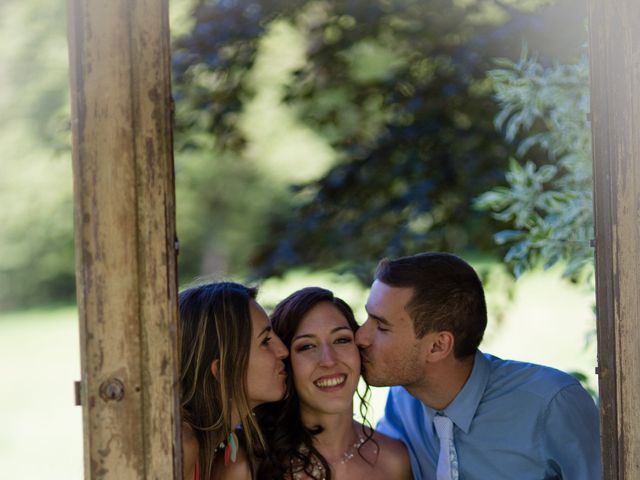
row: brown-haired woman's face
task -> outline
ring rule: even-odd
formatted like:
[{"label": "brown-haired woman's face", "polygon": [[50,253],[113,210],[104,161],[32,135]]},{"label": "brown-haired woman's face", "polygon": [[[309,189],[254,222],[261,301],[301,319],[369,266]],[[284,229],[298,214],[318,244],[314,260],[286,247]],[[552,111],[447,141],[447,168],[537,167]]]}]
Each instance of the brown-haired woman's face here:
[{"label": "brown-haired woman's face", "polygon": [[353,398],[360,376],[360,355],[354,340],[354,333],[343,314],[330,302],[321,302],[312,308],[303,318],[294,334],[291,346],[291,360],[294,384],[300,399],[301,408],[310,412],[336,413],[351,409]]},{"label": "brown-haired woman's face", "polygon": [[250,312],[252,323],[252,336],[247,375],[247,391],[249,403],[252,408],[263,403],[278,401],[282,399],[286,390],[286,371],[283,359],[287,357],[289,351],[272,329],[267,315],[262,307],[256,301],[250,300]]}]

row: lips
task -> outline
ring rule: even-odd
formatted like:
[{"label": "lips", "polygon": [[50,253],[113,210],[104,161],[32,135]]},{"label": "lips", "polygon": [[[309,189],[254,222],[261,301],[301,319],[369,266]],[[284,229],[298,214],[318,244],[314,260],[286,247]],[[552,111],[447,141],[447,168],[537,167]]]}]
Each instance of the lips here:
[{"label": "lips", "polygon": [[347,375],[343,374],[336,374],[334,375],[324,376],[317,379],[313,382],[318,388],[325,389],[329,389],[337,387],[341,387],[346,381]]}]

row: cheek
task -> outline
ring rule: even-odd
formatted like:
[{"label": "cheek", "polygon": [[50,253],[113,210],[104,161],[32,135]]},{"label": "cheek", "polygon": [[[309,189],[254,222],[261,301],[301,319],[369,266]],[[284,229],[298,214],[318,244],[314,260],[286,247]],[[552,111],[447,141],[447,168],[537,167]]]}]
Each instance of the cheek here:
[{"label": "cheek", "polygon": [[246,384],[248,399],[251,402],[262,400],[264,395],[263,394],[265,389],[263,383],[264,385],[264,376],[259,374],[255,369],[251,370],[247,371]]},{"label": "cheek", "polygon": [[345,361],[355,372],[360,372],[361,368],[361,358],[359,350],[355,347],[356,348],[350,349],[346,353],[345,357]]},{"label": "cheek", "polygon": [[265,362],[261,362],[259,357],[258,359],[255,355],[250,358],[248,365],[247,378],[255,381],[261,379],[259,378],[263,376],[263,372],[267,369],[266,368]]},{"label": "cheek", "polygon": [[401,345],[394,345],[394,342],[390,339],[389,335],[381,332],[376,333],[375,350],[378,355],[386,357],[393,356],[394,350],[395,349],[402,351]]},{"label": "cheek", "polygon": [[273,373],[275,370],[275,366],[270,354],[256,354],[249,362],[249,371],[247,377],[251,377],[253,381],[259,384],[267,383],[273,377]]},{"label": "cheek", "polygon": [[294,386],[298,391],[308,375],[307,374],[308,367],[306,361],[301,356],[294,353],[291,356],[291,363],[292,373]]}]

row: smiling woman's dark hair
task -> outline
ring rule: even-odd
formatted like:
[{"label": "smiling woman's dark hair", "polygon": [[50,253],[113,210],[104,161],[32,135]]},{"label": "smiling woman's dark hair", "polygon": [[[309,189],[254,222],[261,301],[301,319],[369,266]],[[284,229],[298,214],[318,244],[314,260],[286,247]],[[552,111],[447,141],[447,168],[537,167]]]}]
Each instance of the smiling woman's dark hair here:
[{"label": "smiling woman's dark hair", "polygon": [[[256,410],[257,419],[269,448],[269,454],[264,456],[257,469],[257,478],[261,480],[288,478],[293,478],[293,473],[304,472],[311,478],[315,478],[313,473],[314,465],[321,464],[324,471],[322,479],[331,480],[331,470],[327,461],[313,445],[313,436],[323,432],[323,427],[319,425],[308,428],[303,425],[300,413],[299,397],[294,386],[290,356],[284,361],[288,372],[287,383],[287,392],[284,400],[260,406]],[[317,287],[308,287],[295,292],[278,304],[271,315],[272,328],[290,350],[293,337],[305,315],[320,303],[330,303],[341,313],[354,333],[359,327],[351,309],[344,301],[337,297],[329,290]],[[366,419],[368,407],[365,399],[369,392],[368,384],[363,395],[357,392],[360,402],[360,411],[362,418]],[[358,449],[358,454],[363,444],[372,439],[373,430],[362,425],[365,441]]]}]

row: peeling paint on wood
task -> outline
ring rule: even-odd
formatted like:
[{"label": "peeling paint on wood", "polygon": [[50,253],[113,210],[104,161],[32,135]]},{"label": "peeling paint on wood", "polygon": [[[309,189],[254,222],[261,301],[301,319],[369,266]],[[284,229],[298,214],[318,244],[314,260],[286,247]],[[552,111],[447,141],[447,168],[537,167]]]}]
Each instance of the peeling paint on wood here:
[{"label": "peeling paint on wood", "polygon": [[82,366],[81,394],[83,407],[85,479],[180,479],[182,459],[173,452],[181,452],[177,387],[177,287],[175,249],[175,210],[171,122],[170,61],[167,0],[68,0],[72,111],[78,301],[80,321]]}]

